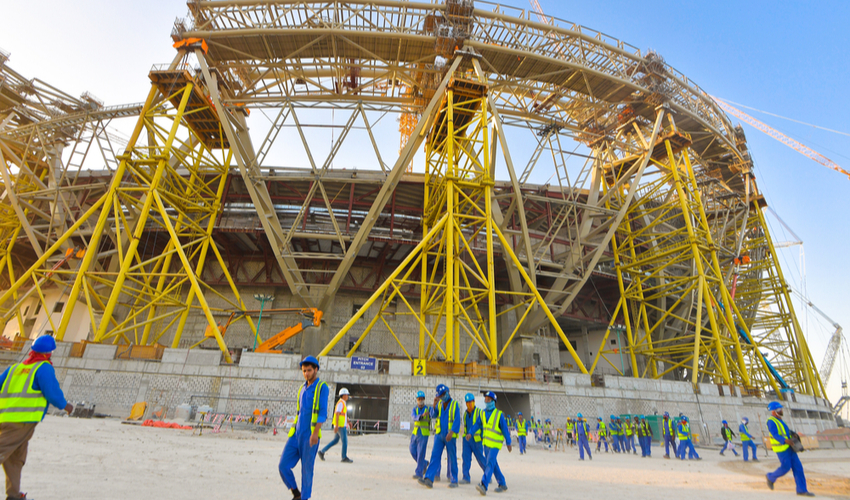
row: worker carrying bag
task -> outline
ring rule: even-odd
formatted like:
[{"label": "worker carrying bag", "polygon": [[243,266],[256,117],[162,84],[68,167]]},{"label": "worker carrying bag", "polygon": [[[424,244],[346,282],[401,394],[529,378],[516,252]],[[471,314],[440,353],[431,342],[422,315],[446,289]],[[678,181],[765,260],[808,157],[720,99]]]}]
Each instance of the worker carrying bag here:
[{"label": "worker carrying bag", "polygon": [[791,431],[789,434],[790,447],[792,448],[794,452],[799,453],[806,451],[803,446],[799,435],[795,432]]}]

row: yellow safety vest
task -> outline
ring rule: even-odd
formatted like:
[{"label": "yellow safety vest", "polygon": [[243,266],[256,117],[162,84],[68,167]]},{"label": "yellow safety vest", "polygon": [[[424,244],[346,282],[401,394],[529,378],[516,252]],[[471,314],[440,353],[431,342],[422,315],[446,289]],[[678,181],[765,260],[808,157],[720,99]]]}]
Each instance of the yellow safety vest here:
[{"label": "yellow safety vest", "polygon": [[491,414],[489,421],[486,417],[486,414],[483,415],[484,424],[483,428],[484,446],[490,448],[501,449],[504,439],[499,423],[502,412],[499,410],[494,410]]},{"label": "yellow safety vest", "polygon": [[414,428],[413,435],[417,435],[428,436],[430,435],[430,415],[428,414],[429,410],[427,406],[423,407],[426,416],[426,420],[421,420],[417,419],[414,423]]},{"label": "yellow safety vest", "polygon": [[520,436],[526,436],[527,434],[527,421],[518,421],[516,426],[517,430],[517,435]]},{"label": "yellow safety vest", "polygon": [[[320,406],[320,395],[322,388],[327,385],[322,381],[318,380],[314,393],[312,409],[311,428],[311,433],[314,432],[316,424],[317,425]],[[301,403],[303,392],[305,391],[306,385],[302,385],[299,390],[297,402],[297,406],[295,418],[295,421],[289,431],[288,436],[291,437],[295,435],[297,421],[300,415]],[[322,433],[320,428],[319,437],[321,439]]]},{"label": "yellow safety vest", "polygon": [[624,425],[625,435],[627,436],[631,436],[632,434],[632,428],[630,423],[625,423]]},{"label": "yellow safety vest", "polygon": [[747,435],[749,434],[748,427],[747,425],[743,425],[744,429],[744,432],[740,433],[741,442],[742,441],[749,441],[752,439]]},{"label": "yellow safety vest", "polygon": [[672,419],[667,419],[666,422],[667,434],[672,437],[674,435],[673,428],[673,423]]},{"label": "yellow safety vest", "polygon": [[[456,417],[457,408],[458,404],[454,399],[449,402],[449,407],[448,426],[447,437],[451,439],[453,437],[448,435],[450,433],[453,426],[453,423]],[[435,430],[436,434],[441,434],[441,416],[443,409],[443,403],[444,402],[440,401],[437,408],[438,412],[437,419],[435,425]]]},{"label": "yellow safety vest", "polygon": [[335,410],[333,425],[339,428],[343,428],[346,426],[347,418],[347,404],[341,397],[337,404],[338,407],[341,402],[343,406],[341,415],[337,415]]},{"label": "yellow safety vest", "polygon": [[547,423],[547,424],[544,425],[544,434],[550,434],[551,429],[551,425]]},{"label": "yellow safety vest", "polygon": [[[785,451],[789,448],[789,445],[785,444],[784,441],[780,443],[779,441],[775,440],[772,433],[770,433],[770,441],[773,451],[777,453]],[[768,418],[768,422],[773,421],[777,428],[777,433],[784,438],[788,437],[785,426],[782,421],[772,416]]]},{"label": "yellow safety vest", "polygon": [[681,432],[677,431],[678,435],[678,438],[680,441],[685,440],[689,440],[690,438],[690,431],[689,424],[685,423],[681,424]]},{"label": "yellow safety vest", "polygon": [[8,372],[0,393],[0,423],[36,423],[42,421],[48,402],[42,392],[33,389],[36,371],[47,361],[43,361],[32,365],[17,364],[12,366]]},{"label": "yellow safety vest", "polygon": [[[472,420],[472,424],[474,427],[477,422],[482,420],[482,410],[476,407],[473,411]],[[479,431],[473,436],[474,442],[481,442],[483,432]],[[464,422],[464,436],[469,434],[470,429],[467,427],[466,420],[466,415],[464,415],[463,424]]]},{"label": "yellow safety vest", "polygon": [[567,422],[566,427],[567,432],[572,433],[574,429],[574,424],[570,423],[568,423]]},{"label": "yellow safety vest", "polygon": [[599,436],[601,437],[605,437],[606,435],[606,425],[604,422],[600,422],[599,425]]}]

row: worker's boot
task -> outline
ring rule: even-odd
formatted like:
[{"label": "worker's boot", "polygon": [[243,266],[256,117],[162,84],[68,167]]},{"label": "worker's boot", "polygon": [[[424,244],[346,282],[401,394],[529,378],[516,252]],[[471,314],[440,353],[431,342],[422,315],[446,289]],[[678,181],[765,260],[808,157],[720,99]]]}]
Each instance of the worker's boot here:
[{"label": "worker's boot", "polygon": [[484,484],[479,483],[476,487],[481,496],[486,496],[487,492],[486,488],[482,485]]},{"label": "worker's boot", "polygon": [[774,482],[770,480],[768,475],[766,475],[766,478],[767,484],[770,490],[774,490]]},{"label": "worker's boot", "polygon": [[421,478],[417,481],[421,484],[429,488],[433,488],[433,481],[430,480],[426,478]]},{"label": "worker's boot", "polygon": [[493,490],[496,492],[502,492],[507,491],[508,487],[505,485],[500,485],[495,489]]},{"label": "worker's boot", "polygon": [[466,479],[461,479],[459,482],[459,484],[470,484],[470,480]]},{"label": "worker's boot", "polygon": [[27,498],[27,494],[25,493],[20,493],[20,495],[19,497],[15,497],[7,496],[7,500],[28,500]]},{"label": "worker's boot", "polygon": [[301,493],[298,488],[292,488],[291,491],[293,495],[293,499],[291,500],[301,500],[302,496],[301,497]]},{"label": "worker's boot", "polygon": [[803,496],[812,497],[816,496],[813,493],[809,492],[804,492],[800,493],[797,493],[798,496]]},{"label": "worker's boot", "polygon": [[325,461],[324,452],[320,451],[318,453],[319,458],[323,461]]},{"label": "worker's boot", "polygon": [[346,457],[341,460],[342,463],[354,463],[352,462],[354,461],[347,457]]}]

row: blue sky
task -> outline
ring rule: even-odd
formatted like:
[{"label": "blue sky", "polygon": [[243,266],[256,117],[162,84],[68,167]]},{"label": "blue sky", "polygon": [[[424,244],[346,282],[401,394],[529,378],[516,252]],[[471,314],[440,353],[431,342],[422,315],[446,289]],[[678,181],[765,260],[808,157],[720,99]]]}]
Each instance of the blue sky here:
[{"label": "blue sky", "polygon": [[[684,2],[678,1],[637,2],[620,0],[600,2],[538,0],[546,13],[598,30],[644,50],[653,49],[709,93],[736,102],[825,127],[850,132],[850,103],[846,94],[850,72],[846,52],[850,39],[846,24],[850,16],[850,1],[751,1]],[[153,63],[168,62],[174,55],[169,34],[175,17],[185,16],[187,6],[181,1],[116,2],[112,1],[79,1],[73,2],[0,0],[0,9],[6,19],[31,19],[33,9],[39,10],[38,27],[31,22],[6,23],[0,33],[0,47],[12,53],[11,66],[28,77],[36,76],[76,95],[87,89],[111,105],[143,100],[149,87],[145,76]],[[850,194],[850,180],[816,163],[752,128],[746,128],[759,186],[771,206],[805,242],[808,293],[812,301],[839,323],[850,327],[850,310],[845,306],[850,273],[845,254],[850,245],[847,210],[844,202]],[[817,150],[850,170],[850,138],[753,112],[756,117]],[[799,246],[781,252],[787,279],[800,286]],[[826,331],[812,327],[809,338],[818,365],[821,361],[826,344]],[[775,220],[770,223],[776,240],[788,240]],[[516,0],[505,3],[528,9],[529,4]],[[837,390],[837,374],[833,379],[833,396]],[[809,323],[814,326],[813,313],[809,313]],[[807,315],[798,310],[802,322]]]}]

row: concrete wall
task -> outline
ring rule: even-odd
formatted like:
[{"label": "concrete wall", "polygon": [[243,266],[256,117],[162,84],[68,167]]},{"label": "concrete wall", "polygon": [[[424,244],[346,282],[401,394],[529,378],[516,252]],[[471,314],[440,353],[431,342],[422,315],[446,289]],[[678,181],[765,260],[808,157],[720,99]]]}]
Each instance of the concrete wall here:
[{"label": "concrete wall", "polygon": [[[60,343],[54,358],[58,378],[68,400],[94,402],[99,412],[126,418],[134,402],[147,401],[152,409],[165,408],[168,416],[172,417],[178,404],[209,405],[221,413],[248,414],[255,408],[269,408],[274,415],[294,414],[298,388],[303,381],[298,367],[299,355],[243,353],[239,365],[221,365],[221,352],[213,350],[166,349],[161,361],[115,360],[116,347],[109,345],[88,345],[82,358],[67,357],[71,344]],[[320,377],[331,385],[330,409],[339,383],[390,386],[388,422],[390,432],[401,432],[401,423],[408,421],[416,391],[425,390],[429,402],[436,384],[446,383],[455,395],[485,390],[529,394],[530,411],[536,419],[550,418],[559,426],[580,412],[589,418],[628,413],[646,414],[683,413],[689,416],[700,434],[716,438],[723,419],[736,423],[743,416],[749,417],[751,429],[764,427],[767,401],[748,397],[711,384],[701,384],[699,394],[695,394],[689,383],[604,376],[604,387],[593,387],[588,375],[562,373],[560,382],[542,383],[439,377],[412,377],[411,363],[405,360],[390,360],[387,372],[351,370],[349,358],[321,357]],[[796,402],[787,403],[790,409],[786,414],[794,430],[808,435],[834,426],[826,402],[798,394]],[[7,365],[16,360],[0,358],[0,364]]]}]

